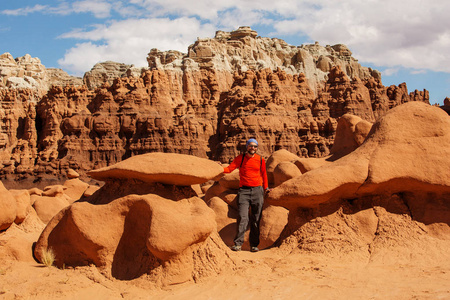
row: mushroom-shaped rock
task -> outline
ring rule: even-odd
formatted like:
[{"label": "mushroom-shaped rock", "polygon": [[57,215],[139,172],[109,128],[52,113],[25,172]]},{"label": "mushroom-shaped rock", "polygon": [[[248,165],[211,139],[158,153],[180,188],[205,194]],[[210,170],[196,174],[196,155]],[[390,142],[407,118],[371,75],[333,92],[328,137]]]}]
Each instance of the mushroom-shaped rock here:
[{"label": "mushroom-shaped rock", "polygon": [[356,155],[361,155],[365,152],[370,153],[369,170],[367,179],[359,192],[363,194],[382,191],[387,189],[392,192],[411,191],[434,191],[441,192],[450,191],[450,136],[450,118],[446,113],[436,107],[419,102],[412,102],[404,104],[393,109],[384,116],[376,123],[368,139],[361,147],[365,147]]},{"label": "mushroom-shaped rock", "polygon": [[401,192],[422,192],[426,191],[444,193],[450,192],[450,150],[450,119],[447,114],[438,108],[419,102],[411,102],[399,106],[391,110],[374,124],[364,143],[356,150],[329,165],[316,169],[285,182],[271,192],[268,198],[268,203],[288,207],[311,207],[324,202],[373,194],[389,194]]},{"label": "mushroom-shaped rock", "polygon": [[9,228],[16,218],[16,201],[12,194],[5,188],[2,182],[0,182],[0,231]]},{"label": "mushroom-shaped rock", "polygon": [[96,170],[88,172],[91,177],[98,180],[117,179],[137,179],[146,182],[155,182],[172,185],[185,186],[190,186],[196,184],[201,184],[212,179],[218,179],[223,172],[223,168],[215,162],[210,160],[189,155],[170,153],[162,153],[156,152],[131,157],[114,165]]},{"label": "mushroom-shaped rock", "polygon": [[312,207],[318,204],[332,200],[336,200],[340,198],[352,197],[367,178],[368,168],[368,159],[350,159],[345,157],[329,165],[312,170],[300,176],[288,180],[272,190],[269,194],[267,200],[267,204],[283,206],[290,210],[299,207]]}]

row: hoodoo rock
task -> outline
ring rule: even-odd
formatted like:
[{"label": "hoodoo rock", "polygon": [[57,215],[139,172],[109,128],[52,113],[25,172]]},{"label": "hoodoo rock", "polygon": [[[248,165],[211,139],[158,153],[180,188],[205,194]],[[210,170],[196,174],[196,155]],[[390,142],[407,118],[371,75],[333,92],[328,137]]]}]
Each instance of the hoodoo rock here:
[{"label": "hoodoo rock", "polygon": [[[349,113],[371,122],[399,104],[411,101],[429,102],[427,90],[409,93],[405,85],[383,87],[379,72],[360,65],[345,45],[322,46],[318,44],[293,46],[279,39],[259,37],[250,27],[242,27],[232,32],[217,32],[215,37],[198,39],[186,52],[151,50],[147,58],[150,67],[139,69],[123,64],[110,62],[100,63],[84,76],[84,85],[66,85],[69,81],[50,82],[51,78],[44,70],[29,75],[37,81],[42,74],[47,87],[43,92],[36,93],[32,88],[6,87],[0,88],[2,133],[0,131],[0,178],[23,179],[37,177],[41,183],[57,176],[65,178],[68,170],[72,169],[80,174],[80,179],[87,179],[86,171],[109,166],[133,156],[151,152],[179,153],[228,162],[239,154],[248,137],[256,137],[261,145],[259,152],[266,157],[277,150],[284,149],[302,158],[319,158],[328,156],[333,145],[337,121],[342,115]],[[2,70],[14,68],[20,63],[40,66],[29,58],[17,61],[4,54]],[[6,187],[15,183],[5,179]]]},{"label": "hoodoo rock", "polygon": [[[167,153],[151,153],[130,158],[108,168],[90,173],[96,178],[106,180],[106,184],[92,195],[65,208],[52,218],[38,240],[35,252],[36,257],[40,260],[49,248],[56,254],[56,266],[76,266],[94,264],[115,278],[124,279],[133,279],[145,274],[152,274],[165,284],[181,282],[192,279],[194,269],[214,258],[207,253],[217,247],[225,247],[214,240],[218,238],[214,211],[208,207],[203,200],[195,196],[185,196],[194,193],[191,187],[182,186],[208,181],[222,172],[223,168],[214,162],[192,156]],[[187,269],[174,272],[182,274],[176,276],[160,273],[176,268]],[[223,267],[217,263],[211,270]],[[220,250],[219,256],[226,255]],[[201,254],[195,252],[199,249]]]}]

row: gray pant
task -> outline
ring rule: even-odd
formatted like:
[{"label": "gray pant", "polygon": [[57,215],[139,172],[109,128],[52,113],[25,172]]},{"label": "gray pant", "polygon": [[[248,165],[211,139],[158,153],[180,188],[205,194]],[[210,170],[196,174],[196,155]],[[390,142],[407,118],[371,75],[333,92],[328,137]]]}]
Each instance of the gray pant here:
[{"label": "gray pant", "polygon": [[[264,190],[262,186],[255,187],[240,187],[238,195],[238,209],[239,213],[237,233],[234,241],[235,245],[241,246],[244,242],[244,236],[248,226],[250,220],[250,234],[249,238],[250,246],[254,247],[258,246],[259,242],[260,230],[259,225],[261,217],[264,200]],[[249,207],[250,209],[250,215],[249,212]]]}]

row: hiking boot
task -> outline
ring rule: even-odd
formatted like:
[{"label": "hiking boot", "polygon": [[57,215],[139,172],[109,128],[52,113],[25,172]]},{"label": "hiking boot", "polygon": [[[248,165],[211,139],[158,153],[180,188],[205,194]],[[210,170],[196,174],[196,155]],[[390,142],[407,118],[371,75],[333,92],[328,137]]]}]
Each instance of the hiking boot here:
[{"label": "hiking boot", "polygon": [[237,245],[233,245],[231,248],[231,250],[236,251],[241,251],[241,246]]},{"label": "hiking boot", "polygon": [[256,247],[251,247],[250,251],[253,252],[257,252],[260,250]]}]

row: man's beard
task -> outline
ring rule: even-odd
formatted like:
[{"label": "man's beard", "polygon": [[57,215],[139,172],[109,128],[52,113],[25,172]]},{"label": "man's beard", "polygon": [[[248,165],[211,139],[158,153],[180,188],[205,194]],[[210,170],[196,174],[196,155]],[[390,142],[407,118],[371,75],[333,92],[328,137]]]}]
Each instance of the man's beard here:
[{"label": "man's beard", "polygon": [[256,153],[256,150],[252,149],[248,149],[247,152],[248,153],[252,155]]}]

